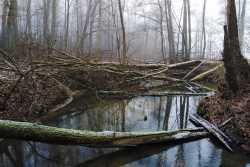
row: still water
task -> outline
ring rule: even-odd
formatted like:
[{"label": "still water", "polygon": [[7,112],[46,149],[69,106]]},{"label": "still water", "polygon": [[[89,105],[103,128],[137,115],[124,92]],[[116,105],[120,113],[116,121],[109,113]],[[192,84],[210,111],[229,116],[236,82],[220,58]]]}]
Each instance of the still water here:
[{"label": "still water", "polygon": [[[100,149],[75,146],[62,146],[45,144],[33,142],[9,140],[2,141],[0,144],[0,166],[7,167],[17,166],[24,167],[67,167],[71,166],[88,167],[102,166],[111,167],[121,166],[130,167],[220,167],[250,167],[250,155],[237,151],[230,153],[215,145],[207,138],[202,140],[186,143],[181,143],[173,145],[165,144],[125,149]],[[176,96],[154,97],[139,97],[123,100],[116,99],[102,100],[86,95],[78,97],[68,106],[58,111],[44,117],[39,121],[43,124],[60,127],[96,131],[145,131],[170,130],[193,127],[188,118],[189,115],[196,112],[197,105],[204,96]]]}]

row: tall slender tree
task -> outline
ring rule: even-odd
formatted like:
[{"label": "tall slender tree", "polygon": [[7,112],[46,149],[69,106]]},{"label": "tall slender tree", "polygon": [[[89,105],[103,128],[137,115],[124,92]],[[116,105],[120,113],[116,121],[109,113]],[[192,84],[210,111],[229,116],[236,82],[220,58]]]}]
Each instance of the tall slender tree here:
[{"label": "tall slender tree", "polygon": [[6,48],[7,46],[7,38],[6,34],[7,22],[7,15],[9,4],[8,0],[4,0],[3,2],[2,15],[2,36],[3,48]]},{"label": "tall slender tree", "polygon": [[56,36],[57,20],[57,0],[53,0],[52,3],[52,11],[51,26],[51,41],[50,43],[53,48],[56,42]]},{"label": "tall slender tree", "polygon": [[10,48],[15,46],[15,45],[18,41],[17,42],[18,38],[18,33],[17,16],[18,15],[17,10],[18,6],[17,5],[17,0],[10,0],[8,16],[7,22],[6,35],[7,36],[6,38],[7,48],[10,49]]},{"label": "tall slender tree", "polygon": [[157,4],[159,8],[159,15],[160,13],[159,21],[161,40],[161,53],[164,63],[167,63],[167,60],[165,54],[164,38],[164,34],[163,23],[163,8],[161,3],[160,0],[158,0],[158,4]]},{"label": "tall slender tree", "polygon": [[124,23],[123,12],[121,2],[121,0],[118,0],[119,11],[120,19],[121,26],[122,32],[122,40],[123,38],[122,43],[122,47],[123,45],[122,52],[122,64],[126,64],[126,62],[127,56],[126,58],[127,50],[126,35],[125,25]]},{"label": "tall slender tree", "polygon": [[27,7],[26,11],[27,9],[26,14],[26,28],[25,33],[26,31],[26,36],[29,42],[31,42],[32,34],[32,30],[31,15],[31,0],[28,0],[27,3]]},{"label": "tall slender tree", "polygon": [[188,17],[187,15],[188,19],[188,51],[187,58],[185,59],[190,60],[191,56],[191,51],[192,39],[191,24],[191,13],[190,0],[187,0],[187,13]]},{"label": "tall slender tree", "polygon": [[188,16],[187,1],[185,0],[183,0],[183,21],[182,30],[183,28],[182,35],[182,61],[187,60],[189,59],[187,59],[188,57],[188,33],[187,22]]},{"label": "tall slender tree", "polygon": [[205,20],[206,8],[206,4],[207,0],[204,0],[203,7],[202,22],[202,26],[201,45],[200,44],[201,48],[201,59],[204,59],[205,58],[206,44],[206,33]]},{"label": "tall slender tree", "polygon": [[245,22],[246,6],[246,0],[243,0],[243,2],[240,16],[239,21],[239,40],[241,48],[243,49],[244,39],[245,26]]},{"label": "tall slender tree", "polygon": [[43,0],[43,36],[44,44],[49,45],[49,13],[50,5],[50,1],[46,0]]},{"label": "tall slender tree", "polygon": [[167,25],[168,35],[169,52],[169,55],[170,63],[173,63],[177,61],[176,58],[175,44],[175,40],[173,28],[172,13],[172,1],[170,0],[164,0],[165,8],[165,12]]},{"label": "tall slender tree", "polygon": [[70,0],[65,0],[65,23],[64,28],[65,26],[64,35],[64,49],[67,50],[68,48],[68,43],[69,31],[69,27],[70,11]]}]

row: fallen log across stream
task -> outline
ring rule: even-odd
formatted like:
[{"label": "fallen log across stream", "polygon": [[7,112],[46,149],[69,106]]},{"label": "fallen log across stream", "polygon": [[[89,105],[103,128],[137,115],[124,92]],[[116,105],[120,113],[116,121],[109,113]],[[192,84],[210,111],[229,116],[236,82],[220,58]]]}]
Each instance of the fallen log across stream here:
[{"label": "fallen log across stream", "polygon": [[225,135],[222,131],[213,125],[209,122],[198,115],[196,114],[194,114],[190,116],[190,120],[194,123],[202,126],[206,129],[213,134],[213,136],[217,138],[228,150],[233,151],[233,150],[227,142],[228,141],[232,142],[231,141],[231,139]]},{"label": "fallen log across stream", "polygon": [[181,93],[175,92],[134,92],[118,91],[100,91],[97,93],[101,95],[122,96],[128,96],[132,97],[141,96],[206,96],[209,94],[205,93],[200,93],[184,92],[179,92]]},{"label": "fallen log across stream", "polygon": [[45,143],[61,145],[76,145],[90,147],[116,148],[123,147],[133,147],[141,145],[158,143],[162,143],[178,141],[183,140],[194,140],[207,137],[210,133],[204,131],[204,128],[187,129],[183,130],[167,131],[143,132],[116,132],[110,131],[98,132],[77,130],[61,128],[39,125],[35,123],[21,122],[12,121],[0,120],[0,138],[6,138],[22,140],[26,140]]}]

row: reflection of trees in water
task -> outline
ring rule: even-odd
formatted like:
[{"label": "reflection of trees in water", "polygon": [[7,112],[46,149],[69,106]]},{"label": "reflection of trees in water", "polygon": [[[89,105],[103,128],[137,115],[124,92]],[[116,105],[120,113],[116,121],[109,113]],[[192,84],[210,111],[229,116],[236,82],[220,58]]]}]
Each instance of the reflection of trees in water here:
[{"label": "reflection of trees in water", "polygon": [[189,97],[180,97],[180,114],[179,112],[180,122],[179,129],[183,129],[187,128],[188,121],[189,109]]},{"label": "reflection of trees in water", "polygon": [[166,106],[164,119],[163,124],[163,130],[168,130],[169,120],[171,110],[172,106],[172,99],[173,99],[170,95],[168,98],[167,96],[167,101]]},{"label": "reflection of trees in water", "polygon": [[[28,163],[31,166],[71,166],[83,162],[83,163],[78,166],[106,166],[119,166],[128,164],[138,160],[141,164],[146,164],[152,161],[158,166],[167,166],[170,161],[176,166],[186,166],[189,162],[190,153],[186,146],[186,144],[174,147],[177,149],[176,159],[170,159],[170,154],[174,152],[167,146],[158,145],[132,149],[127,149],[110,153],[108,152],[115,151],[115,149],[107,151],[103,149],[92,149],[81,147],[59,146],[30,142],[29,144],[25,142],[9,142],[6,144],[0,144],[0,166],[24,166]],[[183,96],[177,97],[167,96],[169,97],[141,98],[130,100],[126,100],[107,102],[89,107],[91,105],[82,105],[72,113],[68,113],[63,116],[63,127],[92,130],[107,130],[124,131],[132,129],[134,125],[139,124],[145,125],[153,122],[154,124],[150,124],[153,128],[161,130],[169,130],[173,127],[178,128],[186,128],[188,125],[188,116],[194,102],[195,98]],[[204,160],[202,157],[203,155],[201,142],[196,142],[191,146],[194,147],[197,154],[192,155],[195,161],[198,166],[212,166],[219,163],[221,156],[221,152],[219,149],[215,148],[205,156],[209,158]],[[246,166],[246,163],[250,161],[246,156],[241,162],[239,159],[243,157],[228,154],[224,151],[222,154],[222,166],[228,166],[229,162],[237,166]],[[149,115],[147,121],[138,121],[136,116],[140,117],[145,114]],[[235,157],[239,158],[236,164],[229,158],[233,159]],[[55,121],[53,125],[58,126],[59,123]],[[92,160],[87,161],[90,157]],[[146,160],[142,159],[148,157]],[[149,157],[153,155],[155,157]]]},{"label": "reflection of trees in water", "polygon": [[168,161],[166,149],[165,151],[158,154],[158,158],[156,166],[159,167],[163,166],[162,167],[168,166],[167,165],[167,161]]},{"label": "reflection of trees in water", "polygon": [[[6,162],[8,166],[9,165],[8,161],[10,161],[10,165],[12,165],[16,167],[18,167],[18,164],[15,157],[13,155],[9,149],[9,148],[11,149],[11,147],[8,147],[10,146],[5,144],[3,146],[2,144],[1,151],[1,155],[3,166],[6,166]],[[6,155],[6,159],[5,157]],[[7,163],[6,161],[7,159]]]},{"label": "reflection of trees in water", "polygon": [[157,113],[158,116],[157,121],[158,119],[158,123],[157,130],[162,130],[160,129],[161,127],[160,128],[161,120],[161,113],[162,109],[163,101],[162,97],[160,97],[159,104],[158,115]]},{"label": "reflection of trees in water", "polygon": [[184,150],[184,146],[182,143],[179,147],[178,145],[178,151],[176,157],[177,157],[175,163],[175,167],[185,167],[186,166]]},{"label": "reflection of trees in water", "polygon": [[[180,129],[182,129],[187,128],[188,124],[189,108],[190,104],[189,97],[187,96],[182,96],[174,98],[170,96],[165,100],[167,101],[166,104],[164,117],[163,122],[163,130]],[[173,116],[175,113],[174,120],[171,121],[169,120],[171,115]]]},{"label": "reflection of trees in water", "polygon": [[126,108],[126,105],[124,100],[120,102],[120,106],[121,116],[122,114],[121,119],[122,117],[121,122],[121,131],[124,132],[125,132],[125,121],[126,117],[125,119],[126,110],[125,112]]},{"label": "reflection of trees in water", "polygon": [[[145,166],[150,166],[150,160],[146,159],[143,158],[145,158],[155,154],[158,154],[162,152],[172,148],[174,146],[168,146],[160,144],[159,145],[149,146],[143,146],[136,148],[130,148],[124,149],[114,152],[94,158],[88,161],[86,161],[75,166],[78,167],[104,167],[102,166],[112,167],[123,166],[129,164],[133,162],[142,160],[144,162]],[[160,164],[163,164],[161,161]]]}]

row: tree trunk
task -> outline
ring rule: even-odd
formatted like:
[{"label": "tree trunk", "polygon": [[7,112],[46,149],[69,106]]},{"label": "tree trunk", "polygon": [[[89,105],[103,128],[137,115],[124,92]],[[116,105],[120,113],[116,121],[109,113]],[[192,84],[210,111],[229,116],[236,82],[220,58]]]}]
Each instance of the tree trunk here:
[{"label": "tree trunk", "polygon": [[85,131],[53,127],[24,122],[6,121],[0,119],[0,138],[9,138],[14,139],[27,140],[52,144],[69,145],[78,145],[90,147],[127,147],[136,146],[144,144],[148,144],[164,142],[177,141],[185,139],[194,139],[207,137],[209,133],[205,132],[203,128],[171,131],[142,132],[119,132],[107,131],[101,132]]},{"label": "tree trunk", "polygon": [[50,43],[53,48],[56,43],[56,31],[57,15],[57,0],[53,0],[52,3],[52,12],[51,27],[51,40],[50,38],[51,42]]},{"label": "tree trunk", "polygon": [[169,47],[171,47],[171,51],[172,51],[170,56],[173,58],[170,58],[170,63],[174,63],[177,62],[176,54],[175,45],[176,45],[175,42],[175,38],[173,28],[172,13],[172,1],[170,0],[168,0],[168,13],[169,29],[170,31],[168,35],[170,35],[171,46]]},{"label": "tree trunk", "polygon": [[69,17],[70,11],[70,4],[69,0],[65,0],[65,25],[64,40],[64,50],[67,51],[68,49],[68,43],[69,29],[69,21],[70,15]]},{"label": "tree trunk", "polygon": [[203,45],[200,46],[203,46],[202,51],[202,57],[200,58],[204,59],[205,57],[206,43],[206,36],[205,21],[206,7],[206,0],[204,0],[203,8],[202,23],[202,38],[201,42],[203,42]]},{"label": "tree trunk", "polygon": [[[91,55],[92,51],[92,45],[93,35],[93,31],[95,20],[96,10],[98,3],[99,2],[95,2],[93,9],[91,13],[90,20],[91,18],[90,22],[89,35],[89,56]],[[100,19],[99,22],[101,21]],[[99,29],[98,32],[100,31]],[[97,40],[99,40],[98,38]]]},{"label": "tree trunk", "polygon": [[7,24],[6,35],[6,39],[7,47],[9,50],[12,46],[13,48],[17,42],[18,38],[18,34],[17,17],[17,0],[10,0],[9,10],[8,15]]},{"label": "tree trunk", "polygon": [[187,1],[185,0],[183,0],[183,24],[182,39],[182,61],[187,61],[188,59],[188,36],[187,32],[188,34],[187,27]]},{"label": "tree trunk", "polygon": [[43,0],[43,36],[44,44],[49,45],[49,26],[48,28],[49,22],[48,24],[49,18],[49,12],[50,2],[47,0]]},{"label": "tree trunk", "polygon": [[240,46],[243,50],[244,39],[244,36],[245,22],[246,4],[246,0],[244,0],[243,3],[241,12],[239,20],[239,38]]},{"label": "tree trunk", "polygon": [[102,2],[103,4],[102,0],[99,0],[98,7],[99,7],[98,14],[98,25],[97,29],[96,42],[96,50],[97,56],[100,56],[101,54],[101,46],[100,48],[101,42],[101,38],[102,34],[101,36],[102,21]]},{"label": "tree trunk", "polygon": [[122,32],[123,43],[122,43],[123,45],[122,64],[126,64],[126,54],[127,50],[126,37],[125,27],[124,23],[123,12],[121,4],[121,0],[118,0],[119,12],[120,16],[120,20],[121,24]]},{"label": "tree trunk", "polygon": [[[77,52],[82,52],[84,47],[86,36],[87,38],[87,32],[90,21],[90,17],[92,12],[91,13],[93,6],[94,8],[95,9],[98,4],[98,3],[96,0],[93,5],[93,1],[91,0],[88,2],[87,9],[87,10],[85,18],[85,23],[84,23],[82,32],[81,39],[79,42],[79,43],[76,44],[77,48]],[[79,31],[81,28],[82,27],[79,27]]]},{"label": "tree trunk", "polygon": [[191,24],[191,13],[190,4],[190,0],[187,0],[187,6],[188,14],[187,12],[188,16],[188,49],[187,58],[185,59],[190,60],[191,56],[191,51],[192,39]]},{"label": "tree trunk", "polygon": [[3,2],[2,17],[2,34],[3,48],[6,49],[7,47],[6,33],[7,19],[8,2],[8,1],[9,0],[4,0]]},{"label": "tree trunk", "polygon": [[163,24],[163,11],[160,1],[158,0],[158,4],[160,11],[160,23],[159,21],[160,25],[160,29],[161,41],[161,52],[164,64],[165,63],[166,64],[167,63],[165,55],[164,43],[164,39]]},{"label": "tree trunk", "polygon": [[235,0],[228,0],[227,13],[227,26],[224,26],[224,50],[223,55],[225,64],[226,72],[226,81],[227,81],[225,94],[223,95],[227,98],[229,98],[234,97],[238,95],[242,87],[246,85],[250,78],[250,67],[246,59],[245,60],[241,53],[240,46],[238,38],[238,30],[236,12],[235,4]]}]

